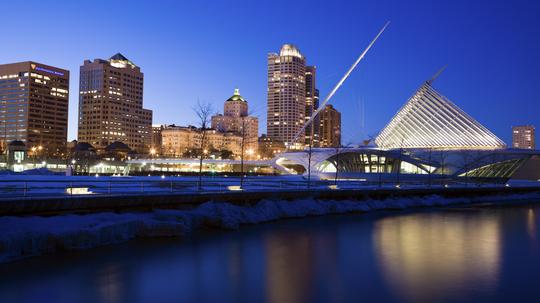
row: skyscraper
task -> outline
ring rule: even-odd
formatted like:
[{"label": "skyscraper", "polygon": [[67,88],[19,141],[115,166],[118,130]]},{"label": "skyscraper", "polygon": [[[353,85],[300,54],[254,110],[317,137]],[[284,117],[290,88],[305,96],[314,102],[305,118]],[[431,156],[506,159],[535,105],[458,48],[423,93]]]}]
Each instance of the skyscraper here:
[{"label": "skyscraper", "polygon": [[[306,102],[305,123],[311,119],[312,114],[318,109],[319,103],[319,92],[316,86],[316,66],[307,66],[306,69],[305,79],[306,85]],[[319,147],[319,115],[316,116],[312,122],[306,127],[305,138],[305,143],[308,144],[311,142],[313,147]],[[310,138],[313,134],[313,139]]]},{"label": "skyscraper", "polygon": [[253,116],[248,116],[248,102],[239,94],[239,89],[235,89],[234,94],[224,102],[224,113],[219,115],[212,116],[211,121],[212,128],[213,128],[221,132],[231,132],[239,136],[243,137],[244,143],[244,150],[246,153],[247,158],[254,157],[258,149],[258,118]]},{"label": "skyscraper", "polygon": [[28,149],[37,148],[44,154],[53,154],[63,152],[67,141],[69,82],[69,71],[35,62],[28,61],[17,63],[0,65],[0,137],[3,151],[10,141],[17,140],[23,141]]},{"label": "skyscraper", "polygon": [[102,149],[113,142],[118,141],[127,144],[130,148],[140,152],[146,152],[151,144],[152,138],[152,111],[143,108],[143,74],[139,67],[119,53],[106,60],[96,58],[93,62],[86,59],[80,69],[79,123],[78,137],[79,141],[88,142],[98,149]]},{"label": "skyscraper", "polygon": [[305,122],[306,106],[306,61],[304,57],[294,45],[286,44],[282,46],[279,54],[271,53],[268,56],[267,126],[267,134],[270,139],[283,142],[288,146],[294,148],[299,148],[303,147],[305,137],[301,136],[294,142],[295,137],[302,128]]},{"label": "skyscraper", "polygon": [[328,104],[320,111],[319,115],[320,117],[320,147],[337,147],[341,146],[341,113],[335,109],[332,105]]},{"label": "skyscraper", "polygon": [[512,129],[512,147],[522,149],[536,149],[535,142],[535,127],[531,125],[526,125],[524,126],[514,126]]}]

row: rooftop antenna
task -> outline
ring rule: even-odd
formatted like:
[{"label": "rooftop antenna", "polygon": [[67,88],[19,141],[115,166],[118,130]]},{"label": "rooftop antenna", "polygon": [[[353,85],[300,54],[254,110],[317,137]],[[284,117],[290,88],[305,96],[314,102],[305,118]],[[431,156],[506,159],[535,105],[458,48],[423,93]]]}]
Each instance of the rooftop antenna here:
[{"label": "rooftop antenna", "polygon": [[383,27],[378,33],[365,50],[361,54],[347,72],[335,86],[329,94],[320,105],[318,109],[312,114],[310,118],[303,126],[298,132],[295,136],[291,144],[292,145],[297,141],[299,137],[304,135],[306,129],[314,120],[314,119],[341,86],[348,77],[367,53],[379,37],[384,31],[390,23],[388,20]]},{"label": "rooftop antenna", "polygon": [[447,67],[447,65],[445,65],[440,69],[439,69],[435,75],[429,80],[428,79],[427,84],[431,85],[440,75]]}]

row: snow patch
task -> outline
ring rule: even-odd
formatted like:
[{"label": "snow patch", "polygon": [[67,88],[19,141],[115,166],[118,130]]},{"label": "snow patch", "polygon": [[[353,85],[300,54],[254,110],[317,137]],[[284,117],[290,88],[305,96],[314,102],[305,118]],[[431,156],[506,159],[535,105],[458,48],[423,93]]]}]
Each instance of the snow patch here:
[{"label": "snow patch", "polygon": [[204,227],[215,227],[227,229],[236,229],[243,224],[253,224],[285,218],[294,218],[299,217],[390,209],[403,209],[413,207],[438,206],[491,202],[508,204],[521,201],[540,201],[540,193],[466,198],[444,198],[436,195],[419,198],[407,198],[359,201],[349,200],[323,200],[305,199],[289,201],[283,200],[263,200],[254,205],[243,206],[221,202],[208,202],[190,210],[157,210],[146,213],[101,213],[82,215],[64,215],[49,217],[0,217],[0,263],[65,250],[77,250],[124,242],[135,238],[158,237],[180,237]]}]

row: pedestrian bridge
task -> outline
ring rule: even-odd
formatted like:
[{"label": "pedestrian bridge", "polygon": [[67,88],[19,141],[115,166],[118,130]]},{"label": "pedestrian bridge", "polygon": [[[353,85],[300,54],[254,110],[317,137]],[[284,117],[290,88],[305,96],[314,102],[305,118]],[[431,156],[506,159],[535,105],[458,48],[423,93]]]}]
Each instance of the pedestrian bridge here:
[{"label": "pedestrian bridge", "polygon": [[509,179],[540,180],[540,152],[532,150],[500,149],[471,150],[399,149],[383,149],[371,147],[363,148],[312,148],[311,157],[308,150],[303,151],[282,153],[275,158],[275,167],[292,174],[309,174],[323,179],[335,177],[337,172],[340,177],[353,178],[368,178],[374,175],[397,175],[401,174],[421,178],[426,175],[456,178],[462,177],[475,178],[485,178],[493,181],[497,179],[504,181]]}]

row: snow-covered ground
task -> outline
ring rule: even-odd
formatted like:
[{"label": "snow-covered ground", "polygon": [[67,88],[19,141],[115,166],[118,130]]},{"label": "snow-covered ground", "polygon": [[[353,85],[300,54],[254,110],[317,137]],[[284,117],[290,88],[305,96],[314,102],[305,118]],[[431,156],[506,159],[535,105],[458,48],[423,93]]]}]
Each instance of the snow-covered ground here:
[{"label": "snow-covered ground", "polygon": [[236,229],[242,224],[253,224],[277,219],[352,212],[364,212],[383,209],[402,209],[410,207],[455,205],[484,202],[507,203],[514,203],[518,201],[540,201],[540,193],[476,198],[461,198],[447,199],[437,196],[417,198],[358,201],[309,200],[281,201],[264,200],[252,206],[241,206],[225,203],[209,202],[191,210],[159,210],[143,213],[101,213],[82,215],[64,215],[48,217],[0,217],[0,263],[54,252],[60,250],[76,250],[123,242],[136,238],[155,237],[178,237],[208,226],[230,229]]},{"label": "snow-covered ground", "polygon": [[[64,196],[81,193],[78,189],[86,189],[91,195],[134,195],[160,193],[188,193],[198,190],[198,176],[182,176],[178,177],[162,176],[119,177],[93,176],[84,177],[80,176],[16,175],[6,175],[0,177],[0,199],[5,198],[21,197]],[[288,176],[250,176],[245,178],[242,189],[248,191],[272,191],[302,189],[307,189],[307,180],[301,176],[286,175]],[[209,192],[223,192],[231,190],[230,186],[238,186],[240,182],[239,177],[220,177],[204,177],[202,191]],[[338,187],[342,189],[366,189],[379,187],[378,182],[370,182],[358,180],[338,180]],[[334,180],[311,180],[311,189],[327,189],[334,184]],[[498,187],[505,186],[505,184],[479,184],[451,183],[448,187]],[[411,182],[404,178],[401,183],[401,188],[426,188],[427,184],[416,181]],[[509,186],[540,186],[540,181],[511,181]],[[435,179],[430,186],[435,187],[443,186]],[[382,184],[382,187],[390,188],[394,187],[395,183]]]}]

